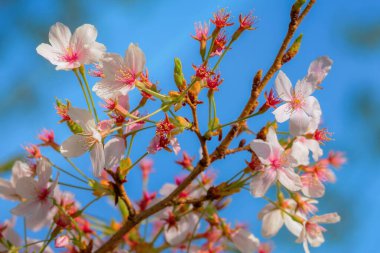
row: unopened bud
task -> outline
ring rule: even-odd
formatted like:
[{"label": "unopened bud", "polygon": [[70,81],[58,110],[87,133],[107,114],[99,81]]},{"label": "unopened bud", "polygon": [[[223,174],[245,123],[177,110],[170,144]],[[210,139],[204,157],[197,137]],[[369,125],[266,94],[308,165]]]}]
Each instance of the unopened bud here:
[{"label": "unopened bud", "polygon": [[303,6],[304,3],[305,5],[306,0],[296,0],[296,1],[293,5],[291,11],[291,17],[293,18],[298,17],[298,15],[302,6]]},{"label": "unopened bud", "polygon": [[174,70],[174,80],[176,84],[178,89],[182,91],[183,90],[186,88],[186,81],[183,74],[182,70],[182,66],[181,62],[179,58],[175,58],[174,61],[175,65]]},{"label": "unopened bud", "polygon": [[302,41],[303,34],[300,34],[297,38],[293,43],[286,53],[283,55],[282,60],[282,64],[283,64],[289,61],[293,58],[295,57],[298,52],[301,45],[301,41]]}]

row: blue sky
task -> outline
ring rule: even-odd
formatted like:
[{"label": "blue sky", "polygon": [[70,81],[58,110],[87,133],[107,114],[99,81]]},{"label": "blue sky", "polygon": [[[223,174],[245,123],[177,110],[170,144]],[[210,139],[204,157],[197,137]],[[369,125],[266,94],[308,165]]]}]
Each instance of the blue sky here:
[{"label": "blue sky", "polygon": [[[70,135],[63,125],[57,125],[58,118],[53,108],[54,97],[68,98],[80,107],[86,107],[73,73],[62,71],[58,72],[45,60],[36,54],[35,49],[39,43],[46,42],[50,26],[58,21],[68,24],[72,29],[84,23],[95,24],[99,33],[98,40],[107,46],[108,51],[122,54],[131,42],[138,44],[146,54],[148,67],[152,80],[157,81],[163,92],[174,89],[172,77],[174,56],[182,59],[186,78],[192,74],[191,63],[199,64],[198,45],[191,37],[195,22],[208,20],[214,11],[226,6],[237,20],[239,13],[253,11],[258,18],[257,30],[245,34],[237,41],[220,66],[220,71],[225,81],[216,96],[220,121],[227,122],[234,119],[242,108],[254,73],[261,68],[265,71],[269,68],[286,32],[291,1],[279,0],[194,1],[154,0],[128,1],[83,1],[4,1],[0,7],[0,58],[1,62],[0,81],[0,111],[1,123],[0,162],[5,162],[9,157],[22,153],[21,145],[36,142],[36,135],[43,127],[55,129],[59,143]],[[348,164],[337,172],[338,182],[333,185],[328,185],[326,197],[321,200],[320,212],[338,211],[342,216],[342,222],[334,226],[328,226],[327,243],[311,252],[376,252],[378,233],[380,199],[376,196],[380,189],[379,153],[380,149],[380,123],[376,109],[379,104],[380,50],[380,1],[371,0],[365,2],[340,0],[336,1],[318,1],[299,29],[304,36],[300,51],[296,58],[282,68],[294,83],[306,74],[309,63],[318,56],[327,55],[334,60],[333,68],[323,84],[324,89],[315,94],[322,105],[324,126],[334,133],[334,140],[325,146],[325,153],[329,149],[343,150],[348,156]],[[233,221],[245,221],[258,236],[260,223],[256,219],[257,213],[266,202],[252,198],[248,193],[243,192],[234,199],[229,209],[223,215]],[[173,154],[160,153],[155,158],[155,182],[151,182],[150,189],[157,190],[163,182],[172,180],[179,171],[179,167],[167,162],[176,159]],[[220,178],[225,178],[244,165],[245,156],[241,155],[214,164],[215,170]],[[301,246],[293,243],[293,238],[284,231],[274,240],[276,247],[274,252],[302,252]],[[138,197],[141,180],[139,170],[131,173],[127,188],[131,195]],[[188,136],[179,137],[183,148],[193,155],[198,154],[198,149]],[[133,149],[133,156],[137,159],[144,151],[144,144],[152,137],[148,134],[137,141],[142,145]],[[248,123],[254,129],[272,119],[271,114]],[[76,160],[81,167],[88,167],[88,157]],[[207,106],[203,105],[200,116],[207,119]],[[83,205],[88,201],[83,193],[77,193]],[[2,207],[9,208],[14,204],[1,201]],[[1,220],[10,216],[4,210],[0,215]],[[59,157],[55,157],[57,163],[67,166]],[[157,108],[157,104],[152,104],[148,109]],[[132,102],[136,103],[137,96],[132,97]],[[109,207],[107,213],[111,214],[113,208]],[[96,213],[96,206],[89,211]],[[273,84],[273,80],[268,85],[269,89]]]}]

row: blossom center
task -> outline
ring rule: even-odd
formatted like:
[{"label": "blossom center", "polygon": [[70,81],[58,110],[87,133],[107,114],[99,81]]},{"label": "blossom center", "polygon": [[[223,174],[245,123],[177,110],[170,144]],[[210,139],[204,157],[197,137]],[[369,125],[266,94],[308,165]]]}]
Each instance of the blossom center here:
[{"label": "blossom center", "polygon": [[293,110],[296,110],[302,108],[305,104],[305,102],[303,98],[299,96],[297,96],[297,95],[293,97],[290,103]]},{"label": "blossom center", "polygon": [[63,60],[69,63],[73,63],[77,61],[78,61],[79,56],[77,52],[71,48],[70,47],[66,49],[66,52],[62,57]]},{"label": "blossom center", "polygon": [[130,69],[120,68],[117,72],[115,76],[115,80],[127,85],[129,85],[133,84],[136,79],[136,75]]},{"label": "blossom center", "polygon": [[49,190],[47,188],[43,188],[39,193],[38,195],[38,199],[41,201],[45,201],[47,198],[49,194]]}]

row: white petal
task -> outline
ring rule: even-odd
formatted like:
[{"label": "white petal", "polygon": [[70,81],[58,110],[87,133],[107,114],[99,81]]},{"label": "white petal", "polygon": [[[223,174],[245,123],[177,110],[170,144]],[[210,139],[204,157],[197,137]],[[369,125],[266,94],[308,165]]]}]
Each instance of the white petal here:
[{"label": "white petal", "polygon": [[61,23],[58,22],[50,28],[49,35],[49,41],[52,46],[58,50],[62,52],[64,52],[69,46],[69,44],[71,36],[71,32],[68,27]]},{"label": "white petal", "polygon": [[92,163],[94,176],[100,177],[103,169],[104,169],[105,165],[105,158],[104,151],[102,143],[96,142],[93,146],[90,153],[91,163]]},{"label": "white petal", "polygon": [[312,85],[304,80],[302,80],[297,82],[295,88],[295,92],[299,97],[306,98],[310,96],[314,90]]},{"label": "white petal", "polygon": [[294,141],[292,146],[290,155],[291,155],[296,162],[295,166],[302,165],[308,165],[309,163],[309,150],[307,146],[303,142],[299,141]]},{"label": "white petal", "polygon": [[286,121],[290,118],[292,110],[291,112],[290,104],[288,103],[286,103],[280,106],[271,113],[273,113],[275,117],[277,122],[282,123]]},{"label": "white petal", "polygon": [[96,95],[105,100],[108,99],[115,99],[119,96],[124,94],[126,89],[130,90],[130,88],[124,84],[123,83],[112,80],[106,79],[102,79],[101,81],[96,83],[93,87],[93,91],[97,94]]},{"label": "white petal", "polygon": [[76,157],[80,156],[90,149],[90,143],[87,141],[85,136],[81,135],[72,135],[72,136],[67,139],[67,140],[63,142],[60,148],[60,151],[64,157]]},{"label": "white petal", "polygon": [[11,213],[17,216],[30,216],[35,214],[36,207],[38,207],[38,201],[34,200],[27,200],[29,201],[22,202],[14,208],[11,211]]},{"label": "white petal", "polygon": [[194,214],[189,214],[184,217],[183,217],[177,222],[176,227],[172,227],[168,229],[166,227],[165,230],[164,235],[166,240],[169,244],[174,246],[179,244],[185,240],[187,236],[193,232],[198,219],[196,215]]},{"label": "white petal", "polygon": [[287,101],[291,101],[292,97],[292,85],[289,79],[284,72],[280,70],[275,80],[275,88],[278,95],[282,100]]},{"label": "white petal", "polygon": [[1,178],[0,179],[0,197],[9,200],[19,200],[18,194],[16,193],[15,188],[10,182]]},{"label": "white petal", "polygon": [[262,220],[264,216],[268,213],[273,211],[273,210],[278,208],[271,203],[268,204],[259,212],[258,217],[259,220]]},{"label": "white petal", "polygon": [[263,197],[269,188],[274,182],[276,178],[276,173],[272,171],[268,170],[269,171],[259,172],[259,174],[254,176],[250,184],[250,187],[252,195],[256,197]]},{"label": "white petal", "polygon": [[309,124],[311,120],[311,118],[301,109],[300,109],[293,112],[290,118],[290,133],[294,136],[302,135],[306,133],[308,129]]},{"label": "white petal", "polygon": [[268,132],[266,138],[267,142],[271,145],[273,152],[276,149],[280,151],[282,154],[283,150],[283,149],[278,140],[276,132],[273,127],[270,127],[268,130]]},{"label": "white petal", "polygon": [[44,57],[46,59],[51,63],[54,65],[56,65],[60,64],[60,62],[59,60],[62,54],[62,53],[57,50],[57,49],[50,45],[45,43],[41,43],[36,49],[37,53]]},{"label": "white petal", "polygon": [[18,180],[20,178],[24,177],[28,177],[32,176],[32,172],[31,169],[28,164],[20,161],[16,161],[13,166],[12,169],[12,177],[11,181],[15,184]]},{"label": "white petal", "polygon": [[38,197],[38,187],[36,181],[30,177],[25,177],[18,180],[16,186],[16,190],[17,194],[26,199],[34,199],[32,198]]},{"label": "white petal", "polygon": [[301,190],[302,186],[301,180],[298,174],[295,173],[293,169],[289,168],[284,168],[280,170],[278,170],[278,179],[281,184],[289,190],[292,191],[296,191]]},{"label": "white petal", "polygon": [[260,158],[266,160],[270,156],[271,152],[271,147],[267,142],[263,142],[265,141],[259,139],[255,139],[250,143],[250,147],[253,152]]},{"label": "white petal", "polygon": [[310,151],[311,151],[313,155],[312,156],[315,161],[318,161],[319,159],[323,154],[323,150],[321,149],[318,141],[311,139],[307,139],[305,142],[305,144]]},{"label": "white petal", "polygon": [[141,49],[137,46],[132,43],[129,46],[127,51],[126,52],[125,60],[127,67],[133,71],[133,73],[137,73],[135,74],[142,72],[144,68],[146,60],[145,61],[145,56]]},{"label": "white petal", "polygon": [[105,144],[104,148],[105,160],[105,164],[106,168],[110,169],[119,164],[120,160],[123,158],[125,149],[125,141],[123,138],[119,137],[113,137]]},{"label": "white petal", "polygon": [[260,244],[259,240],[253,234],[246,230],[242,228],[236,232],[232,234],[231,239],[234,244],[238,250],[242,253],[250,253],[255,252],[258,248]]},{"label": "white petal", "polygon": [[263,219],[262,229],[261,231],[263,236],[266,237],[271,237],[277,234],[281,227],[283,226],[284,222],[281,211],[282,210],[276,209],[264,216]]},{"label": "white petal", "polygon": [[325,56],[318,58],[311,63],[308,70],[308,73],[305,79],[310,83],[316,88],[324,79],[327,75],[331,68],[333,62],[329,57]]},{"label": "white petal", "polygon": [[305,106],[304,104],[303,109],[309,116],[316,117],[320,117],[322,114],[321,108],[318,100],[313,96],[310,96],[305,99]]},{"label": "white petal", "polygon": [[285,214],[284,215],[284,219],[285,225],[290,232],[297,237],[300,235],[303,228],[303,225],[298,222],[294,221],[289,215]]},{"label": "white petal", "polygon": [[38,181],[38,185],[39,189],[43,188],[47,186],[50,179],[52,173],[51,164],[45,159],[41,159],[37,164],[37,169]]},{"label": "white petal", "polygon": [[88,111],[83,109],[72,107],[70,107],[68,111],[68,114],[73,121],[81,126],[86,133],[90,133],[92,128],[93,129],[96,128],[94,118],[93,120],[92,114]]}]

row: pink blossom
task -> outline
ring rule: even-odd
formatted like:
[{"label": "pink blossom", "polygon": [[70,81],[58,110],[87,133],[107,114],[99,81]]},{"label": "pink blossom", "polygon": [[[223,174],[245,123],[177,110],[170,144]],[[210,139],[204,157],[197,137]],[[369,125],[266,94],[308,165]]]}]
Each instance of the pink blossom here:
[{"label": "pink blossom", "polygon": [[125,145],[125,139],[117,136],[113,136],[104,146],[105,163],[105,167],[110,169],[115,167],[119,165],[120,160],[123,159],[126,146]]},{"label": "pink blossom", "polygon": [[233,23],[229,22],[231,14],[226,11],[226,9],[221,9],[214,13],[214,19],[209,20],[219,29],[229,26],[233,25]]},{"label": "pink blossom", "polygon": [[17,216],[25,216],[27,220],[32,222],[32,226],[37,230],[41,225],[46,223],[46,218],[52,216],[49,214],[53,206],[53,200],[55,188],[57,184],[58,180],[58,174],[56,179],[53,183],[49,183],[52,172],[50,163],[43,159],[38,161],[37,168],[37,172],[38,180],[36,181],[31,177],[23,177],[18,180],[16,184],[16,191],[18,195],[22,197],[23,201],[17,206],[10,211]]},{"label": "pink blossom", "polygon": [[103,70],[105,77],[101,81],[97,82],[93,88],[93,90],[97,95],[103,99],[115,98],[121,95],[125,95],[134,88],[134,84],[137,79],[142,72],[145,66],[145,56],[141,49],[137,46],[131,43],[128,48],[123,59],[119,54],[106,54],[102,61],[103,66]]},{"label": "pink blossom", "polygon": [[56,237],[55,242],[54,244],[56,248],[63,248],[69,245],[69,237],[66,235],[59,235],[61,236]]},{"label": "pink blossom", "polygon": [[[5,220],[3,224],[0,225],[0,239],[2,239],[2,241],[9,241],[12,245],[16,246],[20,246],[22,241],[20,237],[14,229],[16,221],[16,219],[17,218],[13,217],[9,220]],[[0,247],[0,251],[3,252],[8,252],[7,250],[1,242]]]},{"label": "pink blossom", "polygon": [[9,181],[5,180],[2,178],[0,178],[0,197],[6,199],[10,200],[19,201],[21,198],[21,196],[17,194],[16,189],[17,182],[22,178],[25,177],[29,177],[33,176],[33,173],[31,169],[28,164],[25,163],[20,161],[16,161],[13,166],[12,169],[12,175]]},{"label": "pink blossom", "polygon": [[311,63],[309,67],[307,76],[305,77],[305,81],[311,84],[313,88],[314,89],[315,89],[319,88],[319,84],[324,80],[331,68],[333,62],[330,58],[326,56],[323,56],[318,58]]},{"label": "pink blossom", "polygon": [[336,168],[340,168],[347,160],[344,154],[345,153],[339,152],[330,151],[328,155],[328,161],[332,166]]},{"label": "pink blossom", "polygon": [[202,41],[206,41],[208,38],[209,27],[207,23],[204,23],[202,26],[202,23],[198,23],[194,25],[196,26],[195,27],[196,33],[194,36],[192,36],[195,40]]},{"label": "pink blossom", "polygon": [[232,233],[231,238],[232,241],[237,249],[242,253],[250,253],[254,252],[258,250],[260,244],[259,239],[255,237],[252,233],[245,229],[241,228],[238,229],[238,230]]},{"label": "pink blossom", "polygon": [[98,62],[103,55],[106,49],[103,44],[96,42],[97,32],[96,28],[92,25],[86,24],[81,26],[76,29],[72,36],[71,32],[68,27],[61,23],[57,23],[51,27],[49,34],[49,44],[42,43],[36,49],[38,54],[39,54],[48,60],[54,65],[56,65],[56,70],[70,70],[78,68],[82,65],[94,63]]},{"label": "pink blossom", "polygon": [[102,137],[95,124],[95,122],[90,112],[78,108],[70,107],[68,113],[71,119],[79,125],[81,126],[84,132],[83,133],[75,134],[70,137],[64,142],[62,144],[60,150],[62,154],[66,157],[76,157],[80,156],[86,152],[86,151],[90,151],[90,155],[91,161],[94,171],[94,176],[100,176],[101,172],[105,166],[105,157],[104,150],[102,142]]},{"label": "pink blossom", "polygon": [[324,242],[324,238],[323,234],[326,230],[326,229],[318,224],[323,223],[329,224],[333,223],[336,223],[340,221],[340,216],[336,213],[330,213],[324,215],[318,216],[314,216],[307,221],[304,222],[303,228],[297,239],[298,244],[299,243],[303,243],[303,246],[306,253],[310,253],[308,246],[309,242],[312,247],[318,247]]},{"label": "pink blossom", "polygon": [[279,143],[277,137],[275,130],[271,127],[268,131],[266,142],[262,140],[258,139],[253,140],[250,145],[251,149],[255,152],[263,166],[253,178],[250,186],[252,194],[256,197],[263,197],[272,184],[278,181],[290,191],[297,191],[301,189],[301,181],[299,175],[295,173],[293,168],[295,164],[294,160],[284,149]]},{"label": "pink blossom", "polygon": [[318,101],[315,97],[311,96],[313,89],[312,85],[303,80],[302,81],[298,81],[294,89],[293,89],[290,81],[284,72],[280,71],[275,80],[275,87],[278,95],[285,103],[272,112],[275,116],[277,122],[281,123],[290,119],[290,131],[292,135],[296,136],[304,134],[309,131],[311,127],[315,125],[315,122],[319,123],[322,112]]}]

